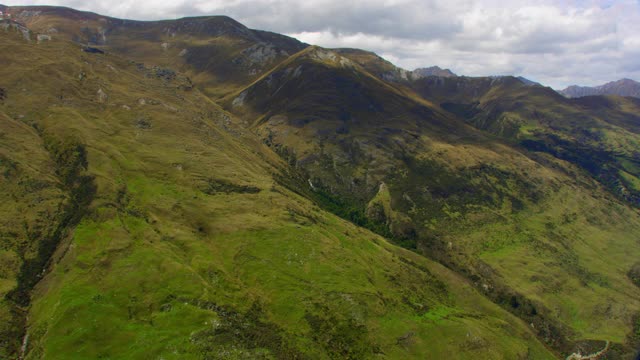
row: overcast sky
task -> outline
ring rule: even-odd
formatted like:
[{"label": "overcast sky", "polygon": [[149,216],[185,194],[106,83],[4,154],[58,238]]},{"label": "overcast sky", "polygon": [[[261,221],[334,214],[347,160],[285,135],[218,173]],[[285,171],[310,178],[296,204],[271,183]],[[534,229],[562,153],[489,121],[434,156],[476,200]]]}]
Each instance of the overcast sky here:
[{"label": "overcast sky", "polygon": [[640,80],[640,0],[576,0],[572,1],[468,0],[370,0],[366,1],[324,0],[295,1],[291,0],[122,0],[118,1],[52,0],[33,1],[16,0],[7,1],[7,5],[49,4],[66,6],[121,18],[148,20],[203,15],[228,15],[250,27],[287,34],[308,43],[328,47],[354,47],[374,51],[397,65],[408,69],[437,65],[463,75],[521,75],[557,89],[570,84],[595,85],[625,77]]}]

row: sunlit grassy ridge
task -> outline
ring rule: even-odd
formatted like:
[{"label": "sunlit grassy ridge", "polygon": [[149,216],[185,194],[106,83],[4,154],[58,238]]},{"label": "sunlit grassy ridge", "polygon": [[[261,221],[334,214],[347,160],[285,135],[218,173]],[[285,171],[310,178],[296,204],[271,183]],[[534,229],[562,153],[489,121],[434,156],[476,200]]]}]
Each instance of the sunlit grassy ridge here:
[{"label": "sunlit grassy ridge", "polygon": [[[69,222],[43,277],[23,305],[7,297],[2,304],[3,314],[20,307],[14,327],[2,329],[2,357],[17,358],[25,329],[25,358],[284,358],[364,358],[384,356],[391,358],[550,358],[554,357],[533,335],[528,326],[479,294],[467,281],[434,262],[392,245],[374,234],[325,211],[275,181],[288,165],[251,135],[235,127],[235,120],[197,91],[184,88],[180,79],[167,79],[116,56],[83,53],[78,46],[60,41],[36,44],[11,33],[0,33],[0,62],[8,65],[0,69],[1,86],[8,95],[0,106],[2,152],[19,168],[51,183],[42,192],[37,206],[54,206],[68,197],[84,205],[71,209],[78,222]],[[2,197],[17,197],[6,209],[15,223],[30,219],[31,210],[15,212],[35,193],[23,194],[14,190],[22,186],[19,178],[4,178]],[[3,291],[17,287],[20,258],[10,271],[2,271]],[[11,243],[3,249],[3,264],[12,263],[16,253]],[[85,184],[95,191],[79,199]],[[3,232],[14,226],[3,222]]]}]

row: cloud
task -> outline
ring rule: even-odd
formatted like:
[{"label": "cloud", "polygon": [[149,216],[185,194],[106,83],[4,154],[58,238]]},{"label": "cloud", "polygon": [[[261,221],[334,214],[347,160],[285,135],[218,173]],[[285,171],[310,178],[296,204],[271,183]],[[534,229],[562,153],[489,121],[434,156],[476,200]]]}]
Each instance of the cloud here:
[{"label": "cloud", "polygon": [[[562,1],[536,0],[531,1],[517,0],[506,2],[499,0],[377,0],[361,1],[317,0],[298,1],[290,0],[180,0],[169,2],[154,0],[123,1],[117,2],[108,1],[52,0],[50,4],[67,6],[118,17],[148,20],[204,15],[228,15],[250,27],[288,34],[306,42],[327,47],[354,47],[374,51],[400,66],[410,69],[433,65],[450,68],[457,73],[473,76],[511,74],[524,76],[558,88],[571,84],[594,85],[624,77],[640,79],[640,9],[638,0],[566,0]],[[11,5],[30,4],[35,2],[16,0]]]}]

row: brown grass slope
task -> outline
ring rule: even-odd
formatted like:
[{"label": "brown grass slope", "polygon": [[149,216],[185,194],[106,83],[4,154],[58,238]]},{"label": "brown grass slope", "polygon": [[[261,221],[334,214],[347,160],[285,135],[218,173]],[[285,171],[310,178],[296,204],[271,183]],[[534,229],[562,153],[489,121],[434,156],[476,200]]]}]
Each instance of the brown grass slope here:
[{"label": "brown grass slope", "polygon": [[67,8],[40,6],[10,7],[14,19],[25,24],[35,32],[48,35],[54,40],[68,40],[120,54],[132,60],[184,72],[208,94],[214,97],[224,95],[238,86],[245,85],[282,60],[306,47],[306,45],[292,38],[269,32],[249,29],[231,18],[224,16],[196,17],[161,21],[138,21],[117,19]]}]

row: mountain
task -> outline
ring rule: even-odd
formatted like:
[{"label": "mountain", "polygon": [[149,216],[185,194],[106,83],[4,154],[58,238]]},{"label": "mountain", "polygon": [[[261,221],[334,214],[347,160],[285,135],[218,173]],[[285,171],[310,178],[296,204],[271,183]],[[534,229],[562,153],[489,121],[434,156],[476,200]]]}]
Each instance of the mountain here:
[{"label": "mountain", "polygon": [[631,97],[603,96],[568,99],[543,86],[533,86],[516,77],[415,76],[371,52],[357,49],[323,49],[281,35],[250,29],[227,17],[205,17],[149,22],[116,19],[60,7],[10,7],[14,20],[0,22],[0,79],[0,297],[0,358],[194,358],[362,359],[373,358],[549,359],[601,352],[609,359],[631,359],[640,344],[640,246],[640,103]]},{"label": "mountain", "polygon": [[566,97],[573,98],[598,95],[614,95],[640,98],[640,83],[630,79],[621,79],[617,81],[606,83],[606,84],[594,87],[570,86],[559,92]]},{"label": "mountain", "polygon": [[42,6],[10,7],[14,19],[26,25],[33,31],[47,36],[55,40],[66,40],[117,53],[141,64],[148,63],[181,71],[198,84],[210,96],[216,98],[224,95],[235,87],[255,80],[267,69],[308,46],[292,38],[269,32],[249,29],[231,18],[224,16],[194,17],[168,21],[142,21],[122,20],[66,8]]},{"label": "mountain", "polygon": [[[636,204],[637,152],[636,144],[624,149],[612,143],[611,155],[583,135],[571,138],[574,114],[586,111],[547,88],[527,86],[515,78],[424,78],[409,84],[416,92],[410,97],[405,86],[386,82],[330,50],[312,49],[279,66],[256,83],[226,99],[225,108],[248,121],[266,141],[299,168],[320,197],[339,214],[464,273],[479,286],[487,286],[486,294],[498,303],[513,304],[509,310],[535,324],[541,336],[558,348],[571,338],[598,338],[595,332],[573,325],[569,311],[576,296],[585,310],[600,331],[615,331],[626,325],[608,322],[608,316],[596,310],[605,304],[588,294],[595,288],[611,288],[616,281],[624,291],[638,291],[627,278],[580,264],[608,263],[630,251],[625,244],[616,252],[592,257],[590,248],[603,246],[597,232],[604,231],[628,245],[636,241],[623,231],[638,231],[637,211],[622,205],[626,215],[615,219],[606,214],[608,205],[625,199]],[[592,118],[602,129],[637,142],[637,136],[625,129]],[[601,208],[597,221],[576,210],[593,207]],[[562,279],[559,284],[582,284],[546,288],[540,285],[552,278]],[[540,111],[540,104],[554,104],[547,114]],[[598,222],[617,224],[605,231]],[[613,175],[617,185],[606,189]],[[525,263],[532,273],[518,271]],[[566,111],[567,115],[551,117],[555,112]],[[616,335],[625,338],[627,329]],[[629,256],[626,261],[631,264],[636,261]]]},{"label": "mountain", "polygon": [[415,69],[412,73],[414,76],[414,78],[418,78],[430,76],[445,77],[454,77],[458,76],[448,69],[442,69],[437,66],[431,66],[433,67]]},{"label": "mountain", "polygon": [[238,126],[239,120],[224,111],[178,73],[173,76],[152,66],[142,66],[118,55],[83,52],[82,47],[67,41],[29,42],[11,29],[1,32],[1,63],[13,64],[0,70],[3,93],[0,111],[2,122],[2,286],[1,329],[2,358],[15,358],[22,350],[26,358],[102,357],[247,358],[367,358],[384,352],[389,357],[443,356],[453,351],[463,356],[502,354],[511,358],[529,353],[551,358],[550,352],[535,338],[525,324],[485,298],[458,275],[432,261],[391,244],[387,240],[319,208],[313,201],[290,190],[290,166],[249,132]]}]

